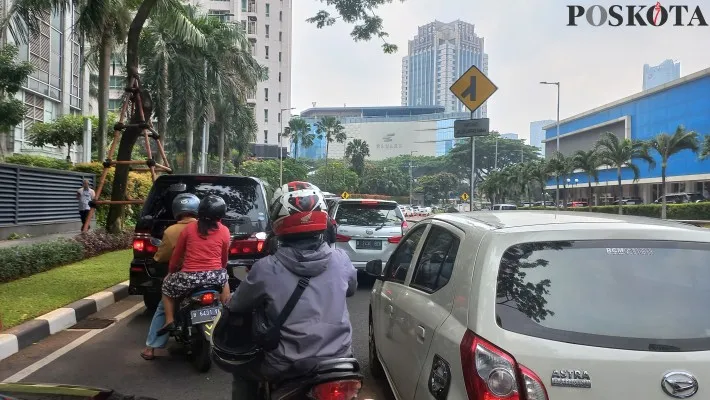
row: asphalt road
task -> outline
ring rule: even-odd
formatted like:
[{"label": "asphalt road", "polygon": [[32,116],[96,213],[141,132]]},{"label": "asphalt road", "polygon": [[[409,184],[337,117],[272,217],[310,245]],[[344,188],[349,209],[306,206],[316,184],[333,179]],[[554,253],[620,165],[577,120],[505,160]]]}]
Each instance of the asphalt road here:
[{"label": "asphalt road", "polygon": [[[26,382],[75,384],[114,389],[120,393],[144,396],[160,399],[211,400],[229,400],[231,376],[216,367],[204,374],[198,374],[182,355],[165,351],[158,353],[159,358],[152,361],[144,361],[139,354],[143,347],[151,316],[146,313],[140,297],[132,296],[101,311],[92,317],[103,319],[121,319],[104,329],[71,329],[57,334],[7,359],[0,362],[0,381],[10,378]],[[366,379],[360,399],[392,399],[386,383],[373,381],[368,369],[367,316],[371,284],[361,284],[358,292],[348,301],[354,333],[353,344],[355,355],[361,363]]]}]

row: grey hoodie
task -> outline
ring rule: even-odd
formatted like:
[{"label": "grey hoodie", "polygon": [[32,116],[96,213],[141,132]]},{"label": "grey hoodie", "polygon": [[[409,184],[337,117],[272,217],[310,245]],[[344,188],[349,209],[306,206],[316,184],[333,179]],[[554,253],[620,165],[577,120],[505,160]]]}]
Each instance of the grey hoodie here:
[{"label": "grey hoodie", "polygon": [[282,328],[282,338],[278,348],[266,354],[261,372],[269,378],[275,377],[285,372],[295,372],[294,362],[312,359],[347,357],[351,355],[352,330],[345,298],[354,295],[357,288],[357,273],[348,257],[342,250],[332,249],[325,243],[314,244],[309,245],[295,244],[291,247],[281,246],[274,255],[267,256],[254,264],[246,278],[236,289],[229,303],[230,310],[236,312],[248,312],[266,298],[267,312],[272,321],[278,316],[296,287],[300,277],[310,277],[310,282]]}]

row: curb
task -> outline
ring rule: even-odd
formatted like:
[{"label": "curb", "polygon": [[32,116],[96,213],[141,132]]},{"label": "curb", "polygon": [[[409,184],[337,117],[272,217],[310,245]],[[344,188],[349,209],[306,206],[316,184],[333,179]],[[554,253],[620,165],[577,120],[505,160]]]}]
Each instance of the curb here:
[{"label": "curb", "polygon": [[125,281],[82,299],[74,302],[0,333],[0,361],[49,336],[73,326],[78,322],[106,307],[128,297],[128,289],[129,281]]}]

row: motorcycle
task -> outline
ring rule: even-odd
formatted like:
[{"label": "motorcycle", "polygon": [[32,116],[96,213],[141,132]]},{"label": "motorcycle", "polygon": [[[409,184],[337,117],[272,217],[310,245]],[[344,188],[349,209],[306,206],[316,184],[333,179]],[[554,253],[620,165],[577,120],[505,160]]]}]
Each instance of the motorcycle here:
[{"label": "motorcycle", "polygon": [[360,366],[355,358],[339,358],[320,362],[310,373],[300,377],[276,383],[261,382],[259,388],[259,400],[299,400],[303,399],[318,400],[352,400],[357,398],[362,386],[363,376],[360,372]]},{"label": "motorcycle", "polygon": [[[211,347],[211,333],[214,325],[214,321],[218,314],[221,307],[220,296],[222,288],[215,285],[208,285],[194,288],[188,295],[176,300],[175,322],[175,330],[169,334],[180,344],[185,348],[188,359],[199,372],[208,372],[212,364],[210,345]],[[157,247],[161,245],[161,240],[153,238],[150,243]]]}]

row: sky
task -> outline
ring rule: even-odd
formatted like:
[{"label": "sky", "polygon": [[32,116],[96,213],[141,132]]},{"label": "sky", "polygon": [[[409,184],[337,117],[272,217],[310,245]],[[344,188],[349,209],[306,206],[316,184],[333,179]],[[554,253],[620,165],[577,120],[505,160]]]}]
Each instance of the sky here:
[{"label": "sky", "polygon": [[[576,27],[568,27],[568,3],[589,6],[593,4],[607,5],[656,4],[650,1],[604,0],[556,1],[552,0],[397,0],[376,11],[384,20],[384,29],[390,34],[389,41],[400,46],[396,54],[383,54],[379,38],[370,42],[354,42],[349,34],[353,26],[339,21],[333,26],[320,29],[304,21],[322,9],[331,11],[324,2],[313,0],[295,0],[293,14],[292,105],[296,112],[312,107],[341,106],[370,106],[401,105],[401,59],[407,52],[408,42],[417,32],[417,27],[436,20],[448,22],[458,19],[474,24],[477,34],[485,38],[485,50],[489,57],[489,77],[500,89],[488,100],[488,115],[492,129],[504,133],[518,133],[521,138],[528,138],[530,121],[556,118],[556,90],[554,86],[540,86],[539,81],[561,81],[560,119],[562,119],[642,91],[643,64],[655,65],[666,59],[681,61],[681,77],[710,67],[710,52],[706,51],[710,32],[710,27],[675,27],[669,23],[660,27],[631,27],[591,26],[582,17]],[[707,1],[690,3],[685,1],[673,3],[687,5],[692,9],[701,4],[705,19],[710,23],[710,5]]]}]

